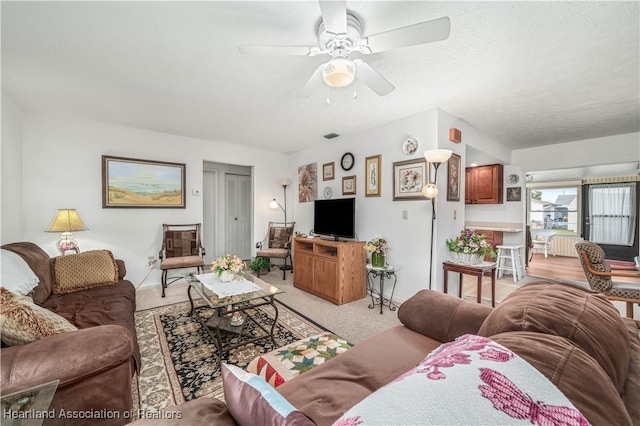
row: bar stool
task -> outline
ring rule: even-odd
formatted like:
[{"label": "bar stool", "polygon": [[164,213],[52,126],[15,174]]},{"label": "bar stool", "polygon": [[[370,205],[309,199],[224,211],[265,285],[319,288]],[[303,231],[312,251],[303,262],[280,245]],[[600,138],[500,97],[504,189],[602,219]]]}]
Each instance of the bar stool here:
[{"label": "bar stool", "polygon": [[524,278],[525,272],[521,256],[522,245],[497,245],[496,248],[498,249],[497,256],[497,276],[498,278],[502,277],[504,272],[512,274],[514,282]]}]

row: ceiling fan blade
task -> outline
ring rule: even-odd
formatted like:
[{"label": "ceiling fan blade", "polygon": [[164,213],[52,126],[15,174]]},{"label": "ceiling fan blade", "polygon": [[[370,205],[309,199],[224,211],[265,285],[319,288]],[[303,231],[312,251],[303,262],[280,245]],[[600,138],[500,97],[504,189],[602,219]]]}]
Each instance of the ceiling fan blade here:
[{"label": "ceiling fan blade", "polygon": [[365,84],[373,91],[380,96],[384,96],[392,92],[396,88],[392,84],[372,67],[364,61],[358,59],[354,61],[357,67],[356,76],[357,79]]},{"label": "ceiling fan blade", "polygon": [[450,31],[450,21],[449,17],[444,17],[433,20],[419,23],[372,35],[362,39],[359,43],[359,48],[361,52],[366,54],[384,51],[392,49],[423,44],[443,40],[449,37]]},{"label": "ceiling fan blade", "polygon": [[321,9],[322,18],[326,32],[334,34],[347,34],[347,17],[346,0],[319,0],[320,9]]},{"label": "ceiling fan blade", "polygon": [[317,47],[301,46],[271,46],[249,45],[242,46],[238,46],[238,50],[241,54],[258,55],[290,55],[315,56],[324,52]]},{"label": "ceiling fan blade", "polygon": [[296,98],[307,98],[319,87],[323,84],[322,71],[324,64],[321,64],[315,71],[312,75],[307,81],[301,90],[297,93]]}]

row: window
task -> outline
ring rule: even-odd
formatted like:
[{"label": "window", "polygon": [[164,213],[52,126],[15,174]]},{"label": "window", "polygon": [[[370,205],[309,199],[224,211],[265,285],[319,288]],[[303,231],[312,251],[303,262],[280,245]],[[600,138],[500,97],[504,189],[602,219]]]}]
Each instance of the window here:
[{"label": "window", "polygon": [[528,190],[529,200],[528,221],[531,227],[532,238],[539,232],[545,230],[553,230],[555,234],[560,234],[574,236],[579,235],[580,227],[580,217],[578,193],[578,185],[573,186],[555,186],[549,183],[549,186],[530,187]]}]

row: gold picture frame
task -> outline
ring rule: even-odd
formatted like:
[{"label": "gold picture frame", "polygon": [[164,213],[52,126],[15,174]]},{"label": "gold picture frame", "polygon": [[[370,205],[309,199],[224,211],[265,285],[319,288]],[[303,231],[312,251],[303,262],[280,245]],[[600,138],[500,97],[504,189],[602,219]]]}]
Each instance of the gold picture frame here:
[{"label": "gold picture frame", "polygon": [[381,179],[381,155],[372,156],[366,157],[365,164],[365,197],[381,197],[381,188],[382,184]]},{"label": "gold picture frame", "polygon": [[333,180],[335,177],[335,162],[331,162],[329,163],[325,163],[322,168],[323,170],[323,181]]},{"label": "gold picture frame", "polygon": [[347,176],[342,178],[342,195],[355,195],[356,193],[356,177],[357,176],[353,175],[351,176]]},{"label": "gold picture frame", "polygon": [[426,200],[422,193],[422,189],[429,179],[426,158],[402,161],[393,163],[393,201],[416,200]]},{"label": "gold picture frame", "polygon": [[461,159],[460,155],[453,154],[448,161],[447,184],[447,201],[460,201],[460,195],[461,163]]},{"label": "gold picture frame", "polygon": [[102,208],[186,208],[186,164],[102,155]]}]

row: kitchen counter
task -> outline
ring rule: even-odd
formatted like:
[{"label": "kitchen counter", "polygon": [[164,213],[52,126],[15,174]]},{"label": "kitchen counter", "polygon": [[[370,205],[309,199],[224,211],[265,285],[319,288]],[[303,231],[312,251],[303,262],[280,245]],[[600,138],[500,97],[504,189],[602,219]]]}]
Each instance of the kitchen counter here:
[{"label": "kitchen counter", "polygon": [[507,232],[522,232],[524,228],[523,224],[519,223],[495,222],[465,222],[465,229],[484,230],[490,231]]}]

